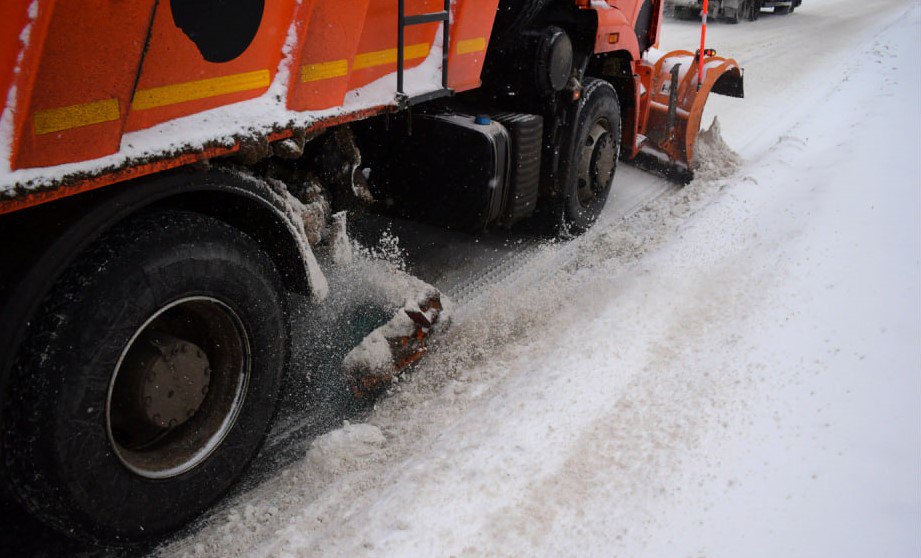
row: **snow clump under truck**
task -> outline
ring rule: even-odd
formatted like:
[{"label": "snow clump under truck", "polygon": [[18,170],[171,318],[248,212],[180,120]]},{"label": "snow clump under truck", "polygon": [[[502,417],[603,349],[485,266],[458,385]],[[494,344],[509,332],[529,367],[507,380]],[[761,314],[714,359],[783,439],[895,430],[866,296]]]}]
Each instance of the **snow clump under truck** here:
[{"label": "snow clump under truck", "polygon": [[[162,536],[201,513],[234,483],[258,449],[273,418],[289,357],[286,291],[321,300],[329,290],[323,271],[346,253],[345,219],[359,220],[370,211],[386,211],[467,231],[507,227],[537,216],[570,231],[583,231],[594,223],[611,191],[618,161],[644,157],[689,174],[704,105],[710,92],[742,97],[742,71],[734,61],[706,53],[656,51],[663,8],[661,0],[277,0],[139,0],[132,2],[16,0],[0,3],[0,234],[4,242],[0,270],[0,487],[41,521],[71,536],[109,544]],[[343,367],[357,396],[371,395],[420,356],[447,303],[434,288],[410,279],[402,310],[351,354]]]}]

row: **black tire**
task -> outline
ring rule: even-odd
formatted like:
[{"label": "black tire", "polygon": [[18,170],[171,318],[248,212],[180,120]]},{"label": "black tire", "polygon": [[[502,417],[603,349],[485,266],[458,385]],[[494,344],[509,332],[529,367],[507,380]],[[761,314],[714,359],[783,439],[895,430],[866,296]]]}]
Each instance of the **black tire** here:
[{"label": "black tire", "polygon": [[559,186],[560,196],[551,215],[564,229],[576,234],[584,232],[594,224],[604,207],[609,196],[620,152],[621,134],[621,116],[617,94],[612,85],[604,80],[587,78],[578,104],[572,132],[561,154],[561,182]]},{"label": "black tire", "polygon": [[761,10],[762,6],[762,0],[750,0],[749,6],[748,19],[750,21],[757,21],[760,17]]},{"label": "black tire", "polygon": [[[287,359],[287,331],[282,284],[271,261],[250,237],[218,220],[191,212],[163,210],[135,216],[106,233],[59,279],[17,355],[8,391],[3,437],[4,480],[10,493],[39,519],[71,536],[109,544],[147,539],[175,530],[204,510],[232,485],[258,450],[273,417]],[[133,350],[146,350],[147,336],[183,332],[205,364],[202,400],[178,426],[163,427],[141,445],[129,445],[118,419],[122,385],[140,366],[132,368]],[[157,384],[173,385],[160,375]]]}]

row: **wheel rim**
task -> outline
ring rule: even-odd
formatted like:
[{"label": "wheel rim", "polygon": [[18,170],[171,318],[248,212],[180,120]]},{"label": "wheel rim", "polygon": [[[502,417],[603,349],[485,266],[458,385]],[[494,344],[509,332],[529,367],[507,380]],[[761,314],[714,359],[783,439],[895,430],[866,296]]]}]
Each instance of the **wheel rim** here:
[{"label": "wheel rim", "polygon": [[618,154],[618,145],[610,130],[612,125],[606,120],[599,120],[593,124],[589,131],[581,153],[577,183],[577,197],[580,204],[585,208],[589,208],[600,201],[604,200],[613,180]]},{"label": "wheel rim", "polygon": [[130,470],[143,477],[158,479],[178,476],[200,465],[222,442],[235,423],[247,391],[251,364],[250,344],[241,320],[229,306],[211,297],[197,296],[177,300],[156,311],[131,337],[119,359],[110,381],[106,405],[106,426],[110,443],[120,461]]}]

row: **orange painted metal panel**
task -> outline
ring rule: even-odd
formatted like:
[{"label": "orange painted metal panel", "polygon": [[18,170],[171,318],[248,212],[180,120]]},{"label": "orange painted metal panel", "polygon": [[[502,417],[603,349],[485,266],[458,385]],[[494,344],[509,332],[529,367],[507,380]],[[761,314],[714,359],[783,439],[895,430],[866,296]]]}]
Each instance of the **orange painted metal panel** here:
[{"label": "orange painted metal panel", "polygon": [[451,29],[451,46],[449,62],[449,87],[459,92],[481,86],[481,75],[499,0],[459,0],[455,5],[454,18]]},{"label": "orange painted metal panel", "polygon": [[288,107],[294,110],[321,110],[341,105],[348,89],[349,79],[364,28],[369,0],[353,0],[345,4],[338,0],[316,0],[310,22],[306,29],[303,44],[292,73],[288,103]]},{"label": "orange painted metal panel", "polygon": [[[596,53],[600,53],[623,50],[630,53],[631,59],[636,60],[640,58],[639,46],[633,24],[632,14],[623,12],[617,8],[593,7],[591,9],[597,12],[598,24],[594,49]],[[613,43],[608,39],[611,34],[617,34],[617,41]]]},{"label": "orange painted metal panel", "polygon": [[[590,8],[598,13],[598,26],[595,43],[595,52],[599,53],[623,50],[629,52],[633,60],[639,60],[642,54],[639,49],[639,42],[635,28],[637,20],[640,19],[644,7],[651,9],[651,18],[647,36],[643,37],[651,46],[657,46],[660,34],[664,4],[663,0],[606,0],[606,4],[592,4]],[[617,41],[609,41],[611,33],[617,33]]]},{"label": "orange painted metal panel", "polygon": [[[122,134],[262,95],[276,73],[284,55],[290,56],[292,76],[287,99],[280,100],[292,109],[306,111],[341,106],[346,93],[396,71],[397,3],[393,0],[301,0],[275,0],[268,2],[244,49],[224,60],[207,53],[174,2],[147,0],[101,3],[96,0],[38,0],[38,16],[31,26],[32,40],[23,60],[24,72],[14,78],[19,95],[13,146],[13,169],[37,167],[94,159],[117,152]],[[498,0],[455,0],[452,13],[449,85],[460,91],[478,86]],[[77,172],[59,178],[60,187],[0,202],[1,213],[181,165],[194,160],[233,152],[237,147],[170,153],[140,161],[126,161],[123,167],[96,175]],[[418,66],[431,51],[439,26],[438,22],[406,28],[406,70]],[[0,31],[18,36],[31,0],[4,2],[0,15],[13,14],[0,20]],[[317,129],[359,119],[378,112],[395,110],[391,104],[354,112],[312,124]],[[407,0],[407,15],[437,12],[443,8],[443,0]],[[1,41],[0,68],[10,68],[19,54],[16,42]],[[283,49],[294,21],[299,43]]]},{"label": "orange painted metal panel", "polygon": [[13,166],[21,141],[22,130],[27,119],[32,87],[37,73],[34,69],[38,66],[41,50],[50,20],[50,2],[43,4],[31,4],[22,1],[24,12],[17,12],[13,3],[4,4],[3,16],[12,16],[0,23],[4,31],[14,34],[4,44],[4,57],[11,56],[5,63],[10,65],[11,70],[18,66],[18,72],[7,76],[7,90],[1,91],[4,113],[15,108],[14,113],[2,115],[12,118],[13,134],[11,140],[9,165]]},{"label": "orange painted metal panel", "polygon": [[[398,9],[396,0],[370,0],[365,23],[358,49],[359,54],[353,63],[348,89],[356,89],[397,71],[396,57],[398,18]],[[428,56],[439,26],[436,22],[435,23],[407,27],[405,33],[406,57],[404,66],[406,70],[416,67]],[[443,9],[443,0],[406,0],[405,14],[410,15],[437,12]]]},{"label": "orange painted metal panel", "polygon": [[[41,58],[33,67],[34,83],[23,87],[22,93],[28,97],[16,110],[26,118],[19,129],[18,140],[14,145],[13,168],[19,168],[51,165],[96,158],[116,152],[119,146],[123,120],[135,80],[154,5],[154,0],[119,3],[100,3],[94,0],[68,0],[42,3],[29,50],[41,49]],[[43,22],[47,26],[41,34]]]},{"label": "orange painted metal panel", "polygon": [[629,119],[632,123],[632,127],[623,126],[623,147],[629,146],[631,159],[636,157],[640,152],[642,145],[638,139],[640,134],[645,132],[647,128],[650,101],[652,97],[651,89],[654,76],[654,67],[642,60],[633,62],[633,70],[641,87],[637,84],[634,88],[634,108]]},{"label": "orange painted metal panel", "polygon": [[[718,80],[728,73],[741,83],[743,72],[735,60],[716,56],[704,57],[704,79],[702,83],[698,82],[698,57],[690,51],[678,50],[663,55],[644,75],[645,79],[652,79],[648,89],[648,100],[643,131],[658,150],[667,155],[671,160],[690,165],[693,159],[695,141],[699,131],[705,105],[711,91]],[[670,128],[668,120],[668,108],[671,92],[671,69],[679,63],[675,121]]]},{"label": "orange painted metal panel", "polygon": [[210,62],[206,60],[207,50],[197,45],[176,22],[169,2],[161,2],[154,21],[150,42],[126,125],[126,131],[134,131],[213,108],[257,97],[264,93],[275,75],[282,57],[282,48],[294,17],[297,4],[295,0],[273,0],[266,3],[258,30],[242,54],[226,62]]},{"label": "orange painted metal panel", "polygon": [[4,0],[0,5],[0,111],[4,109],[7,99],[7,92],[13,80],[13,72],[22,46],[21,35],[29,19],[28,14],[31,0]]}]

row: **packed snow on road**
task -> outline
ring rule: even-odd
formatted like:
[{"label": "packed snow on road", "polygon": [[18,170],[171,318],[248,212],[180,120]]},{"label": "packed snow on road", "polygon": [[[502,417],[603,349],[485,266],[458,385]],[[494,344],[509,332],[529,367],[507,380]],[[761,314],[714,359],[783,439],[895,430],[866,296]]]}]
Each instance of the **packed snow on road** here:
[{"label": "packed snow on road", "polygon": [[[598,224],[582,237],[542,244],[516,255],[527,262],[472,289],[454,291],[453,327],[438,337],[430,354],[362,416],[305,443],[298,459],[225,502],[181,537],[155,550],[162,556],[371,556],[908,557],[921,555],[921,68],[921,6],[914,0],[808,0],[790,16],[765,15],[756,23],[710,25],[710,45],[745,67],[746,99],[712,98],[705,121],[719,120],[700,140],[701,163],[695,181],[680,189],[632,167],[619,167],[612,201]],[[691,21],[665,21],[665,49],[694,46],[700,29]],[[363,256],[349,265],[383,267]]]}]

